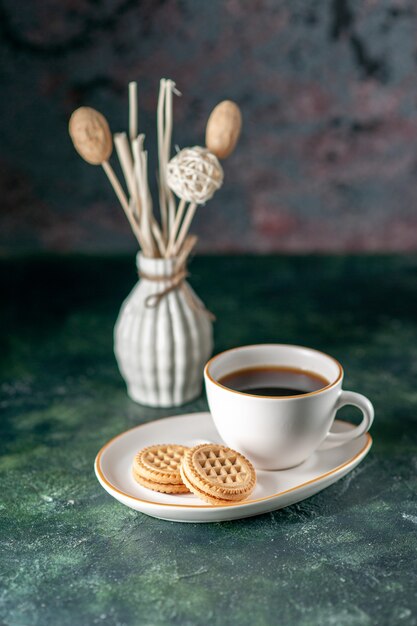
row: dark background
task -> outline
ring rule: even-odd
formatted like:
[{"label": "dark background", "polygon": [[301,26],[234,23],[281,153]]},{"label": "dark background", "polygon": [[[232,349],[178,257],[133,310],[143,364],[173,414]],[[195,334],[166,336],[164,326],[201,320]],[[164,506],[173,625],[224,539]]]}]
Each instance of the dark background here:
[{"label": "dark background", "polygon": [[135,78],[139,83],[140,129],[145,131],[152,161],[155,165],[155,113],[159,78],[174,78],[184,97],[175,101],[174,143],[182,147],[203,142],[205,122],[214,104],[227,97],[236,100],[243,110],[244,132],[236,153],[225,164],[225,184],[212,201],[199,210],[193,230],[200,235],[199,251],[412,251],[417,249],[417,216],[413,207],[417,189],[417,8],[411,0],[281,0],[141,0],[0,0],[0,252],[47,251],[84,251],[95,252],[134,251],[134,240],[102,170],[85,164],[74,152],[66,130],[71,110],[83,104],[99,108],[109,119],[113,132],[127,127],[127,82]]}]

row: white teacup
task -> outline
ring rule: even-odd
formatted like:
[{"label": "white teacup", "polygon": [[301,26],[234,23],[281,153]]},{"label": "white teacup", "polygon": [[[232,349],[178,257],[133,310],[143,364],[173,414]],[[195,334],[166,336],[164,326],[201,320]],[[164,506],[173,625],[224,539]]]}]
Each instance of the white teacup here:
[{"label": "white teacup", "polygon": [[[370,401],[362,394],[342,390],[343,372],[342,366],[333,358],[317,350],[293,345],[275,344],[265,344],[240,347],[223,352],[212,358],[205,366],[204,375],[209,406],[216,428],[226,444],[248,456],[259,469],[273,470],[290,468],[304,462],[315,450],[330,448],[341,445],[362,435],[370,429],[374,416],[374,410]],[[316,391],[293,396],[261,396],[234,390],[219,383],[222,378],[238,370],[264,366],[295,368],[316,374],[328,381],[327,385]],[[363,418],[359,426],[338,434],[330,431],[338,409],[346,405],[352,405],[362,410]]]}]

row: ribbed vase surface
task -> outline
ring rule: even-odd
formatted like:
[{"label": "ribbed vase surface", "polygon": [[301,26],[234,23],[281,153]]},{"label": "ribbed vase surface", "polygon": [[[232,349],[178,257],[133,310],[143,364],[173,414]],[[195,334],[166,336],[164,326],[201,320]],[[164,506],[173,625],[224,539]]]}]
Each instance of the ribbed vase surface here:
[{"label": "ribbed vase surface", "polygon": [[120,371],[126,383],[129,396],[135,401],[148,406],[163,407],[178,406],[199,396],[202,388],[203,369],[212,352],[212,323],[203,305],[185,280],[177,287],[161,295],[172,285],[175,274],[175,259],[154,259],[145,257],[139,252],[137,258],[138,271],[143,275],[122,305],[114,330],[114,349]]}]

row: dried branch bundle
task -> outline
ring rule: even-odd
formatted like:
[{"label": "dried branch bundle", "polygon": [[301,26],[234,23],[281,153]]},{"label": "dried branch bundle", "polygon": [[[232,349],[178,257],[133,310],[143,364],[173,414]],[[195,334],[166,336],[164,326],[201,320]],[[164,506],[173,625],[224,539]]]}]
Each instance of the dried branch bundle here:
[{"label": "dried branch bundle", "polygon": [[[138,115],[137,82],[129,82],[129,132],[114,133],[114,145],[125,181],[127,196],[109,162],[113,149],[112,135],[106,118],[99,112],[89,107],[81,107],[72,114],[69,124],[69,132],[75,147],[80,156],[89,163],[102,166],[126,215],[144,255],[155,258],[177,257],[178,267],[184,267],[198,239],[193,235],[188,235],[192,221],[198,206],[204,204],[223,183],[223,170],[218,160],[228,157],[234,151],[241,129],[241,115],[238,106],[230,101],[224,101],[215,107],[208,120],[206,131],[206,147],[185,148],[171,159],[171,143],[173,124],[173,94],[180,95],[173,80],[161,79],[157,110],[157,129],[159,172],[158,179],[161,226],[155,216],[148,181],[148,155],[144,147],[145,136],[138,133]],[[179,198],[178,207],[175,195]]]}]

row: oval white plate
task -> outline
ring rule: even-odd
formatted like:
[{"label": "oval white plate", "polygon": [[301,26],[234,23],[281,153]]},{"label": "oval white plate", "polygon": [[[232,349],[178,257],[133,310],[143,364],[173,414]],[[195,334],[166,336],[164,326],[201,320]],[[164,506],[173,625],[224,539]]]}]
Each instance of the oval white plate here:
[{"label": "oval white plate", "polygon": [[[209,412],[203,412],[165,418],[138,426],[113,438],[99,451],[95,461],[95,472],[100,483],[107,492],[126,506],[161,519],[184,522],[215,522],[237,519],[257,515],[288,506],[313,495],[332,484],[348,473],[362,461],[372,445],[372,438],[368,433],[353,441],[334,449],[314,453],[307,461],[295,468],[279,471],[257,471],[257,485],[249,499],[238,504],[214,506],[205,503],[192,494],[180,495],[168,495],[149,490],[137,484],[132,477],[131,468],[133,457],[141,448],[157,443],[174,443],[192,446],[205,442],[221,442]],[[336,420],[332,430],[338,432],[353,428],[351,424]]]}]

